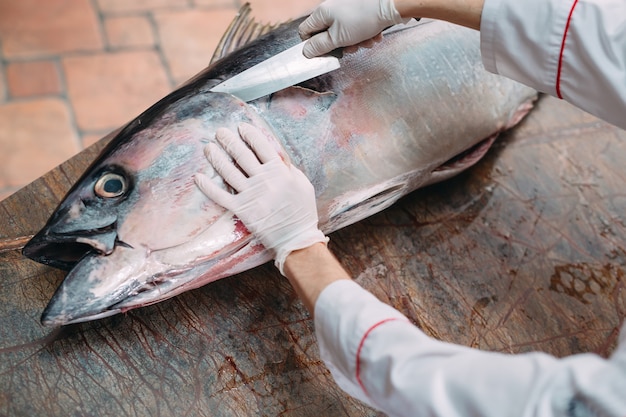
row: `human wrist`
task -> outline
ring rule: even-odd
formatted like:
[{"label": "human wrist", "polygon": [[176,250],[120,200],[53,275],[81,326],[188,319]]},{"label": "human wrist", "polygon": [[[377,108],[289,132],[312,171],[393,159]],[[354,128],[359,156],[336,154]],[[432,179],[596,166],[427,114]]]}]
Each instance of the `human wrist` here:
[{"label": "human wrist", "polygon": [[279,241],[279,244],[273,247],[275,254],[275,265],[283,275],[285,275],[284,266],[286,259],[292,252],[310,247],[311,246],[316,243],[323,243],[325,246],[329,239],[317,227],[317,216],[314,220],[314,227],[300,228],[293,230],[289,233],[284,232],[283,235],[284,241]]},{"label": "human wrist", "polygon": [[419,17],[443,20],[478,30],[480,29],[480,22],[484,0],[394,0],[395,7],[399,14],[404,18],[415,17]]},{"label": "human wrist", "polygon": [[327,247],[326,242],[319,242],[307,247],[291,252],[286,258],[284,264],[284,274],[287,278],[309,312],[313,317],[315,303],[323,290],[332,283],[339,280],[350,280],[351,277]]},{"label": "human wrist", "polygon": [[416,13],[419,13],[423,2],[414,0],[392,0],[395,7],[398,12],[403,18],[414,17],[421,17],[416,15]]}]

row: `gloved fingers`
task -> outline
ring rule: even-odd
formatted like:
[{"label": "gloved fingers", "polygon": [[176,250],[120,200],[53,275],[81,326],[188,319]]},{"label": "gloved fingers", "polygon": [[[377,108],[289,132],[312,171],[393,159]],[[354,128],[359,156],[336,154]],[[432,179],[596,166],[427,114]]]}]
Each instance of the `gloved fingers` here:
[{"label": "gloved fingers", "polygon": [[305,20],[300,24],[298,29],[301,39],[305,40],[310,38],[317,33],[324,31],[330,27],[332,23],[332,18],[324,6],[324,4],[322,4]]},{"label": "gloved fingers", "polygon": [[194,177],[194,181],[198,187],[207,197],[228,210],[233,211],[234,205],[233,200],[233,196],[213,182],[209,177],[201,173],[197,173]]},{"label": "gloved fingers", "polygon": [[265,133],[258,128],[248,123],[241,123],[238,128],[240,134],[242,138],[252,149],[261,163],[266,163],[276,159],[283,159],[278,151],[272,145]]},{"label": "gloved fingers", "polygon": [[238,133],[235,133],[228,129],[224,128],[219,128],[216,132],[216,138],[227,153],[231,155],[246,175],[251,176],[259,171],[261,163],[253,152],[245,143]]},{"label": "gloved fingers", "polygon": [[340,46],[345,46],[343,45],[336,45],[333,41],[328,31],[324,31],[313,36],[304,44],[303,49],[303,55],[308,58],[312,58],[318,56],[326,54]]},{"label": "gloved fingers", "polygon": [[207,159],[223,179],[234,189],[238,192],[241,192],[245,187],[247,178],[239,169],[228,157],[223,150],[222,150],[214,143],[210,143],[204,148],[204,152]]}]

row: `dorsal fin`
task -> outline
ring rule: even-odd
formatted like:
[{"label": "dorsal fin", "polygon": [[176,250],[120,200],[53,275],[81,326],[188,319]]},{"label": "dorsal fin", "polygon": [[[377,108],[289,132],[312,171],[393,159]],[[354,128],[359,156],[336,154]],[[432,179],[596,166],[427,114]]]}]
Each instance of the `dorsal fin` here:
[{"label": "dorsal fin", "polygon": [[249,3],[245,3],[240,9],[221,39],[211,59],[210,64],[211,64],[245,45],[267,33],[281,24],[261,24],[255,21],[251,14],[251,7]]}]

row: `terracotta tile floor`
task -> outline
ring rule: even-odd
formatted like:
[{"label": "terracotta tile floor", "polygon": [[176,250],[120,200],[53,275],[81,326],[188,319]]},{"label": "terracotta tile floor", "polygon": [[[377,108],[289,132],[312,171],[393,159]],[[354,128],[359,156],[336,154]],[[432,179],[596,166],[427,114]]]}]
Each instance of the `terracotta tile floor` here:
[{"label": "terracotta tile floor", "polygon": [[[123,124],[206,66],[224,31],[246,0],[0,0],[0,201]],[[256,20],[268,23],[276,23],[297,17],[313,9],[320,0],[249,0]]]}]

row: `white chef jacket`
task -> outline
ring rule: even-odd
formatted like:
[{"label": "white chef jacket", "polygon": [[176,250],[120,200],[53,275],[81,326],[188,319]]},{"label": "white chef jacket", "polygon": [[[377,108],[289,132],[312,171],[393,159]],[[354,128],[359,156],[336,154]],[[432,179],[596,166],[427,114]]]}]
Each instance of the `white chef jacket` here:
[{"label": "white chef jacket", "polygon": [[505,417],[509,416],[626,417],[626,326],[623,327],[617,349],[608,360],[593,354],[580,354],[560,359],[540,352],[515,355],[488,352],[434,340],[428,337],[399,312],[376,298],[353,281],[341,280],[331,284],[322,291],[315,305],[316,334],[322,358],[340,387],[351,395],[391,416],[482,416]]},{"label": "white chef jacket", "polygon": [[569,101],[578,107],[619,127],[626,128],[626,0],[485,0],[481,21],[481,51],[484,65],[487,70],[517,80],[538,90]]},{"label": "white chef jacket", "polygon": [[[623,326],[618,347],[608,360],[593,354],[580,354],[561,359],[539,352],[516,355],[487,352],[433,340],[414,326],[398,311],[383,303],[352,281],[343,280],[333,283],[323,290],[315,305],[316,331],[322,357],[340,387],[353,396],[393,416],[546,416],[586,417],[591,416],[626,417],[626,325]],[[487,70],[512,78],[546,93],[565,99],[581,108],[622,128],[626,128],[626,0],[486,0],[481,18],[481,53]]]}]

